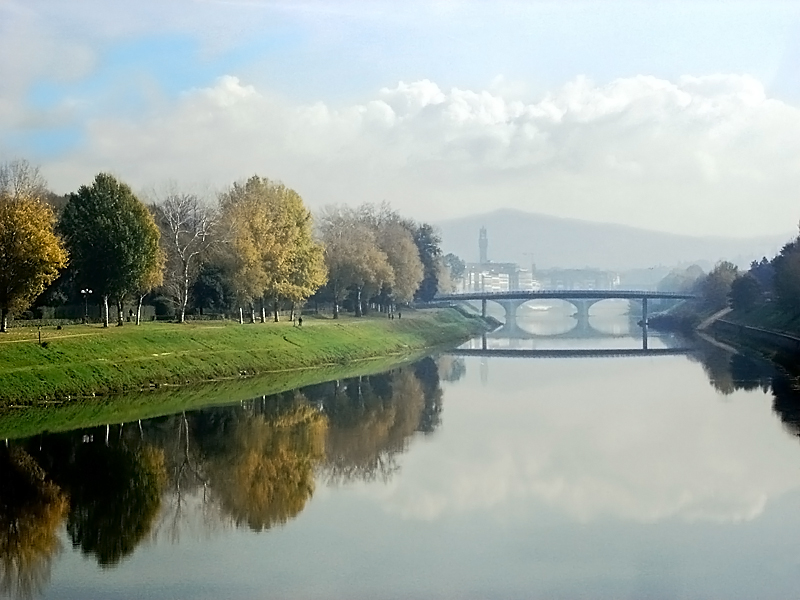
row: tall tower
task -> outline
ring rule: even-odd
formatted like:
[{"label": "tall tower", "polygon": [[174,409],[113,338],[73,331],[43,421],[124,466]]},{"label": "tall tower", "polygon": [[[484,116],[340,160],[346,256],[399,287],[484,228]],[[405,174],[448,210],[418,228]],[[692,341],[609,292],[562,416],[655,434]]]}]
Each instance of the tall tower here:
[{"label": "tall tower", "polygon": [[487,231],[485,227],[481,227],[479,235],[479,260],[480,264],[488,263],[488,240]]}]

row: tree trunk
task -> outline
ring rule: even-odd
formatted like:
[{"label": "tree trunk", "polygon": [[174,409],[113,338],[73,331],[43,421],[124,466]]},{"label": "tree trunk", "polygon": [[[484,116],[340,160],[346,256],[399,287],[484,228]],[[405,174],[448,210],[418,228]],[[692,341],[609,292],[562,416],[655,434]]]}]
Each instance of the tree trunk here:
[{"label": "tree trunk", "polygon": [[239,310],[239,324],[243,324],[243,309],[240,305]]},{"label": "tree trunk", "polygon": [[256,322],[255,309],[254,303],[251,302],[250,307],[250,323],[253,324]]},{"label": "tree trunk", "polygon": [[362,289],[357,287],[357,293],[355,311],[355,317],[363,317],[363,310],[361,296],[362,298]]},{"label": "tree trunk", "polygon": [[102,314],[103,327],[106,328],[109,326],[109,312],[108,295],[104,293],[103,297]]},{"label": "tree trunk", "polygon": [[276,299],[275,297],[273,305],[274,311],[274,322],[279,322],[279,305],[277,297]]},{"label": "tree trunk", "polygon": [[117,314],[117,326],[119,327],[123,326],[124,322],[123,307],[123,300],[119,298],[116,302]]},{"label": "tree trunk", "polygon": [[295,320],[296,312],[296,305],[293,301],[291,304],[290,315],[290,320],[293,321]]},{"label": "tree trunk", "polygon": [[9,311],[7,308],[3,308],[1,312],[0,321],[0,332],[5,333],[8,331],[8,321]]},{"label": "tree trunk", "polygon": [[181,283],[182,285],[180,303],[180,308],[178,316],[178,319],[181,324],[185,322],[186,307],[188,303],[189,285],[189,262],[184,260],[183,263],[183,278]]},{"label": "tree trunk", "polygon": [[339,316],[339,293],[338,286],[334,284],[332,287],[333,297],[333,318],[338,320]]},{"label": "tree trunk", "polygon": [[139,295],[138,302],[137,301],[136,322],[136,326],[140,325],[141,321],[141,312],[143,301],[144,295]]},{"label": "tree trunk", "polygon": [[266,322],[266,309],[264,300],[262,297],[261,301],[260,316],[260,321],[262,324]]}]

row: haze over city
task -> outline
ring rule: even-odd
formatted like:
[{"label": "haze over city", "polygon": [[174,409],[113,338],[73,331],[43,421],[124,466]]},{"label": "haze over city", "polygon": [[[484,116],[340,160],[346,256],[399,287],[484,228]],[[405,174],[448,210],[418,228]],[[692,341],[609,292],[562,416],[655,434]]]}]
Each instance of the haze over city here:
[{"label": "haze over city", "polygon": [[299,191],[312,210],[333,203],[389,202],[402,213],[433,222],[506,208],[683,234],[750,237],[791,233],[800,217],[800,71],[800,2],[641,2],[369,2],[195,1],[119,3],[3,0],[0,13],[0,159],[26,158],[39,166],[54,192],[69,193],[101,171],[110,171],[140,190],[171,180],[200,189],[215,190],[255,173],[282,181]]}]

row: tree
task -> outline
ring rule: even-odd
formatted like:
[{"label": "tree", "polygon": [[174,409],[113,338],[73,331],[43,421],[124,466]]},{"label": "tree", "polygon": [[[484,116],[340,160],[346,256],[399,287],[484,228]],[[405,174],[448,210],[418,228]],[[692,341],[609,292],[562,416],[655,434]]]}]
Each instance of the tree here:
[{"label": "tree", "polygon": [[738,277],[738,269],[734,264],[727,261],[720,261],[706,277],[700,280],[699,286],[699,290],[702,296],[702,301],[710,310],[719,310],[725,308],[728,304],[728,299],[733,281]]},{"label": "tree", "polygon": [[166,254],[160,247],[156,261],[152,263],[150,269],[142,273],[134,289],[137,300],[136,317],[135,321],[136,325],[140,325],[141,321],[141,313],[144,297],[163,284],[164,275],[164,267],[166,260]]},{"label": "tree", "polygon": [[202,314],[203,309],[222,311],[231,309],[235,300],[235,291],[231,288],[230,279],[221,261],[213,260],[203,264],[193,285],[191,292],[194,305],[199,308]]},{"label": "tree", "polygon": [[750,267],[749,274],[753,276],[758,282],[763,292],[770,294],[772,294],[774,287],[774,271],[775,271],[773,263],[765,257],[762,257],[761,261],[752,260]]},{"label": "tree", "polygon": [[729,295],[731,307],[736,310],[749,311],[753,309],[762,298],[762,289],[757,279],[748,273],[735,279],[732,283]]},{"label": "tree", "polygon": [[466,270],[466,264],[462,259],[453,253],[449,253],[443,256],[443,262],[446,268],[448,269],[450,277],[452,281],[457,281],[463,278]]},{"label": "tree", "polygon": [[325,249],[325,261],[328,268],[329,285],[334,299],[334,318],[338,318],[340,303],[348,289],[352,288],[356,296],[356,316],[363,315],[362,298],[365,288],[379,290],[385,285],[391,286],[394,281],[394,275],[386,253],[379,248],[373,228],[364,223],[351,209],[332,207],[323,212],[320,226],[322,239]]},{"label": "tree", "polygon": [[196,278],[204,256],[215,241],[214,232],[217,222],[217,215],[215,211],[202,203],[196,195],[182,193],[172,190],[153,207],[157,222],[162,231],[161,240],[166,256],[167,271],[166,284],[175,301],[177,308],[177,318],[180,323],[185,322],[185,315],[192,285]]},{"label": "tree", "polygon": [[0,196],[5,196],[14,199],[19,199],[23,198],[45,200],[49,194],[46,183],[38,168],[25,160],[15,160],[0,164]]},{"label": "tree", "polygon": [[109,319],[108,301],[111,297],[116,301],[118,309],[118,325],[122,324],[122,304],[126,295],[138,289],[158,269],[160,232],[151,214],[126,184],[120,182],[110,174],[102,173],[97,175],[91,186],[81,186],[77,193],[71,194],[61,220],[60,227],[77,270],[82,285],[94,290],[103,299],[103,325],[107,328]]},{"label": "tree", "polygon": [[[254,320],[254,301],[259,298],[268,298],[273,301],[276,322],[278,299],[284,298],[300,301],[313,293],[325,280],[321,264],[322,250],[312,238],[311,217],[298,193],[284,185],[254,175],[244,183],[236,183],[220,197],[221,212],[229,248],[228,259],[233,285],[242,304],[249,303],[251,307],[251,320]],[[262,303],[262,322],[264,319],[264,308]]]},{"label": "tree", "polygon": [[441,239],[438,233],[431,225],[425,223],[415,226],[413,233],[414,237],[424,269],[424,276],[415,296],[418,299],[426,302],[432,300],[438,292],[440,273],[442,266],[440,259],[442,252],[440,247]]},{"label": "tree", "polygon": [[800,310],[800,238],[786,244],[772,262],[774,269],[773,285],[777,301],[785,311],[795,314]]},{"label": "tree", "polygon": [[8,314],[26,309],[58,276],[59,271],[67,265],[67,253],[60,238],[54,232],[55,219],[51,207],[34,197],[26,196],[27,190],[13,195],[0,194],[0,332],[7,332]]},{"label": "tree", "polygon": [[381,225],[377,233],[379,247],[386,254],[388,262],[392,269],[393,279],[389,291],[390,297],[396,301],[405,303],[412,300],[423,278],[423,266],[414,239],[408,230],[400,222],[392,221]]}]

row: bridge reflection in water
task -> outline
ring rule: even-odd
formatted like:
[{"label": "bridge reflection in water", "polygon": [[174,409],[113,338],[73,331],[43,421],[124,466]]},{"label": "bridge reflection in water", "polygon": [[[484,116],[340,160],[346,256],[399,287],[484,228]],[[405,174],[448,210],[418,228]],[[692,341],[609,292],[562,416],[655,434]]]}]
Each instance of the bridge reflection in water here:
[{"label": "bridge reflection in water", "polygon": [[682,355],[694,351],[689,347],[678,347],[674,348],[631,348],[577,349],[519,349],[497,348],[458,348],[448,351],[447,355],[460,356],[474,356],[487,357],[492,356],[518,358],[575,358],[598,357],[622,357],[672,355]]},{"label": "bridge reflection in water", "polygon": [[[532,358],[624,357],[678,355],[690,353],[695,349],[670,336],[650,336],[646,324],[643,323],[639,347],[618,347],[618,342],[625,339],[633,341],[637,338],[628,334],[606,334],[590,328],[580,328],[564,333],[549,335],[530,334],[518,328],[510,336],[506,327],[501,327],[448,352],[455,356],[487,356]],[[596,341],[596,348],[592,343],[588,348],[582,344],[578,347],[521,347],[528,340],[535,346],[550,341],[560,344],[566,341],[587,342]],[[650,337],[655,337],[659,342],[656,347],[650,347]]]}]

